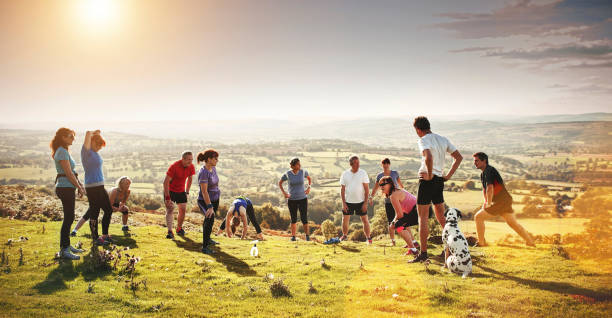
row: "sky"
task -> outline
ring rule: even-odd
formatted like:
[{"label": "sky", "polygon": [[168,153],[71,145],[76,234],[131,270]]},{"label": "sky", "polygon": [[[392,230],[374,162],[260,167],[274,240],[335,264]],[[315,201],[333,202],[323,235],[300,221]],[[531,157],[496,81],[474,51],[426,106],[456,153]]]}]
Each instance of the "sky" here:
[{"label": "sky", "polygon": [[529,1],[254,1],[67,0],[0,0],[0,123],[129,121],[238,120],[274,119],[314,122],[318,120],[381,117],[399,118],[413,114],[436,116],[505,115],[536,115],[612,111],[612,4],[608,1],[585,0]]}]

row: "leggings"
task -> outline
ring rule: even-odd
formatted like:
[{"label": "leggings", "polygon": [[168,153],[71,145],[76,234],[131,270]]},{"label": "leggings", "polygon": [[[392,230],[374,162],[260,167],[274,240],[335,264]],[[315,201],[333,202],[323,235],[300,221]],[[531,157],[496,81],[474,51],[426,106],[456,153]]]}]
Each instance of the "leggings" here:
[{"label": "leggings", "polygon": [[86,213],[82,218],[86,220],[89,219],[89,223],[92,236],[94,240],[98,239],[98,218],[101,208],[104,212],[102,220],[102,229],[103,235],[108,235],[108,233],[112,212],[112,208],[108,194],[103,185],[99,186],[86,188],[86,192],[89,200],[89,207]]},{"label": "leggings", "polygon": [[306,198],[299,200],[288,200],[288,206],[290,213],[291,219],[291,223],[297,223],[297,213],[299,209],[301,222],[304,224],[308,224],[307,215],[308,200],[309,199]]},{"label": "leggings", "polygon": [[[210,218],[205,217],[203,223],[203,248],[207,247],[209,243],[213,225],[214,223],[215,215],[208,217]],[[207,211],[206,204],[205,200],[198,200],[198,205],[203,214]],[[219,200],[210,202],[212,203],[215,214],[216,214],[219,206]]]},{"label": "leggings", "polygon": [[65,248],[70,246],[70,228],[74,220],[75,216],[75,188],[67,187],[56,187],[56,194],[62,202],[64,216],[60,233],[60,248]]},{"label": "leggings", "polygon": [[[256,219],[253,206],[252,204],[247,204],[246,212],[247,214],[247,218],[248,222],[252,223],[255,229],[256,229],[256,233],[258,234],[262,233],[261,227]],[[225,221],[223,221],[220,226],[220,230],[225,230]]]}]

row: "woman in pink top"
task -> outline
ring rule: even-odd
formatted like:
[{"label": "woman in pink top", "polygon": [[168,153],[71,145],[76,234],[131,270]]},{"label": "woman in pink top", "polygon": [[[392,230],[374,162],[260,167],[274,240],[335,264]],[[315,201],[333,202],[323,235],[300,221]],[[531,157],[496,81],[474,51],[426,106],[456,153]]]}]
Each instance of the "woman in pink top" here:
[{"label": "woman in pink top", "polygon": [[411,226],[418,225],[418,215],[416,207],[417,203],[417,198],[404,189],[398,189],[390,176],[383,176],[379,182],[379,186],[382,192],[390,199],[395,211],[395,219],[392,221],[398,234],[405,240],[409,249],[406,253],[406,255],[417,255],[417,250],[413,242],[413,237],[409,227]]}]

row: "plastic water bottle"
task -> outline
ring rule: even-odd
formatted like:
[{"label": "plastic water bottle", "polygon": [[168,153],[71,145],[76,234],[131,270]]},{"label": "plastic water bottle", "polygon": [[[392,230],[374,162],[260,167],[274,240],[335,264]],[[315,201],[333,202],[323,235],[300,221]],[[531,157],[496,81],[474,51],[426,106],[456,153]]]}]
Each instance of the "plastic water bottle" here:
[{"label": "plastic water bottle", "polygon": [[254,257],[257,257],[258,255],[258,250],[257,246],[258,240],[255,240],[251,242],[253,245],[253,246],[250,251],[250,255]]}]

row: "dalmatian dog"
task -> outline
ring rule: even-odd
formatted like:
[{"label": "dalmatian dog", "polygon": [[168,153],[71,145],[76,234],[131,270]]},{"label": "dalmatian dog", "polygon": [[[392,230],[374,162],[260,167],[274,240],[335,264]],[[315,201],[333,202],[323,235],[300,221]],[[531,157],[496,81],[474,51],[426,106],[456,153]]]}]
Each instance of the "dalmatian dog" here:
[{"label": "dalmatian dog", "polygon": [[461,212],[454,208],[450,208],[444,214],[446,222],[442,235],[442,238],[445,250],[448,249],[449,255],[445,261],[446,266],[452,273],[461,274],[464,279],[472,272],[472,263],[467,240],[466,239],[458,227],[458,222],[461,217]]}]

